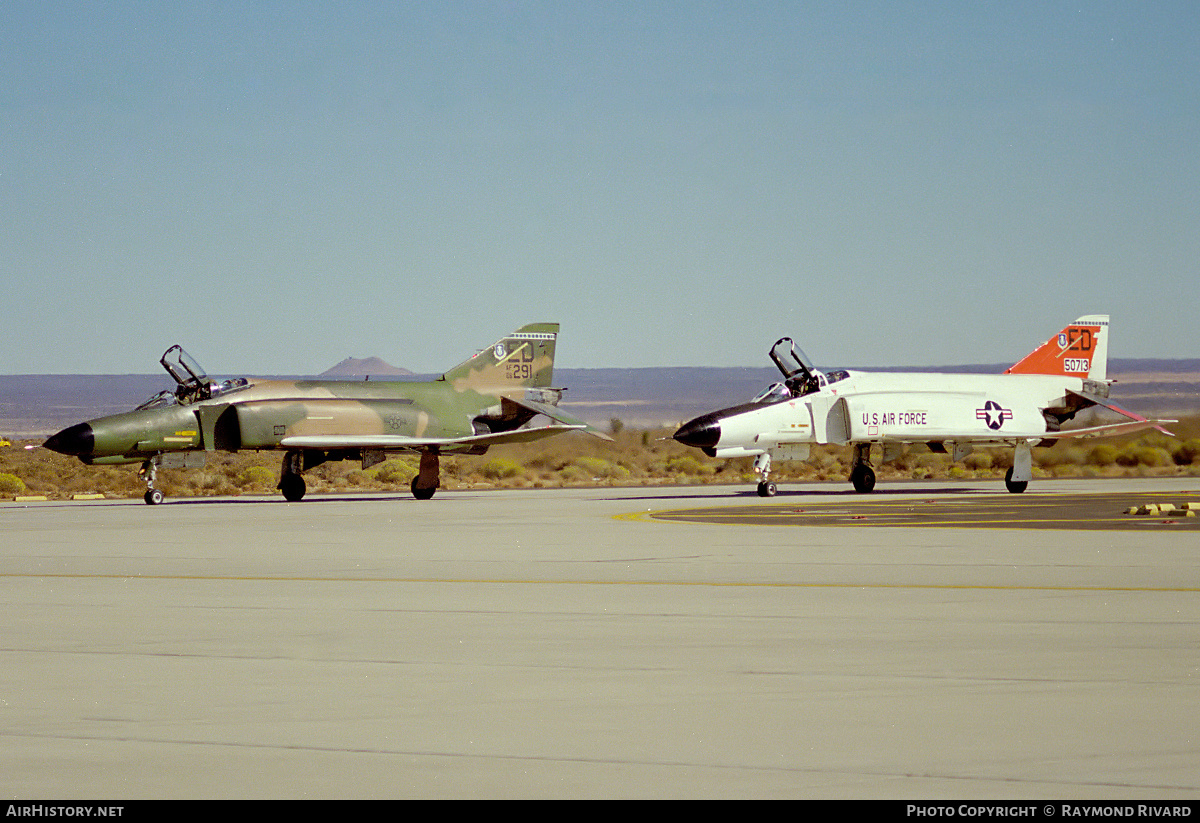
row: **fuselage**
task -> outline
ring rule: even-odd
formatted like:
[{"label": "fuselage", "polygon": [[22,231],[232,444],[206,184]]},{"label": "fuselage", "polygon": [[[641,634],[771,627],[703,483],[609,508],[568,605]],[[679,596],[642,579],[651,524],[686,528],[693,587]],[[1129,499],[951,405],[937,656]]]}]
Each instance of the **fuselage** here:
[{"label": "fuselage", "polygon": [[165,391],[133,411],[97,418],[65,429],[46,441],[46,448],[79,457],[84,463],[134,463],[162,453],[202,450],[281,449],[284,438],[301,436],[376,435],[394,434],[417,438],[455,438],[516,427],[533,416],[516,407],[505,407],[505,394],[534,392],[540,399],[557,402],[556,390],[467,387],[456,387],[445,381],[389,381],[239,380],[211,386],[211,397],[187,402]]},{"label": "fuselage", "polygon": [[1082,391],[1084,379],[1058,376],[1015,374],[1003,375],[911,373],[876,373],[847,371],[834,373],[819,390],[800,396],[766,395],[753,402],[703,415],[682,426],[675,436],[680,442],[702,448],[710,455],[720,457],[750,456],[790,444],[922,442],[1005,443],[1042,438],[1061,417],[1069,417],[1075,410],[1067,390]]}]

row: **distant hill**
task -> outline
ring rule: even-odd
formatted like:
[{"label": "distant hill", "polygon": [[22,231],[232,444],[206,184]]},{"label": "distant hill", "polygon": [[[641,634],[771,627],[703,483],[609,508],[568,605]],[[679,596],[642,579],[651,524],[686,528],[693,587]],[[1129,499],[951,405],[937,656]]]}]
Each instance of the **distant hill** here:
[{"label": "distant hill", "polygon": [[365,359],[353,358],[347,358],[319,375],[321,377],[333,378],[340,377],[360,377],[371,376],[388,377],[411,376],[415,373],[406,369],[394,367],[377,357],[370,357]]}]

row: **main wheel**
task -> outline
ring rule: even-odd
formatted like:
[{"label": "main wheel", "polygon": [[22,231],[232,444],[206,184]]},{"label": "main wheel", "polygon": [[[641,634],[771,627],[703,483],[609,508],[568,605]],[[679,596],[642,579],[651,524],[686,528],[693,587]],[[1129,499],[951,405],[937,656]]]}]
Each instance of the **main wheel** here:
[{"label": "main wheel", "polygon": [[162,503],[164,499],[164,495],[162,491],[157,489],[148,489],[144,495],[144,500],[147,505],[156,505]]},{"label": "main wheel", "polygon": [[777,492],[777,488],[775,483],[767,481],[764,481],[757,484],[757,494],[761,497],[771,497],[775,496]]},{"label": "main wheel", "polygon": [[283,475],[280,482],[280,489],[285,499],[290,502],[299,502],[303,497],[306,490],[306,485],[302,476],[298,474],[289,473]]},{"label": "main wheel", "polygon": [[876,479],[875,474],[869,465],[859,464],[853,468],[850,478],[855,490],[860,493],[868,493],[874,490]]},{"label": "main wheel", "polygon": [[1005,477],[1005,484],[1009,493],[1021,493],[1025,491],[1028,485],[1028,481],[1016,481],[1012,480],[1013,470],[1011,466],[1007,471]]},{"label": "main wheel", "polygon": [[436,490],[436,487],[421,487],[417,485],[418,478],[414,477],[410,486],[413,496],[419,500],[427,500],[432,498]]}]

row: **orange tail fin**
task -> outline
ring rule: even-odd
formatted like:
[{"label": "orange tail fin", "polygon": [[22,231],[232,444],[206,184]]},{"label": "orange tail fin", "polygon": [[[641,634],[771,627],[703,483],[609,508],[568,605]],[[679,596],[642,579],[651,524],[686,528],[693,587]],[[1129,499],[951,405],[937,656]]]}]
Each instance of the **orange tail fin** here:
[{"label": "orange tail fin", "polygon": [[1084,377],[1099,381],[1106,381],[1107,355],[1107,336],[1109,319],[1107,315],[1087,315],[1074,321],[1005,372],[1012,374],[1036,374]]}]

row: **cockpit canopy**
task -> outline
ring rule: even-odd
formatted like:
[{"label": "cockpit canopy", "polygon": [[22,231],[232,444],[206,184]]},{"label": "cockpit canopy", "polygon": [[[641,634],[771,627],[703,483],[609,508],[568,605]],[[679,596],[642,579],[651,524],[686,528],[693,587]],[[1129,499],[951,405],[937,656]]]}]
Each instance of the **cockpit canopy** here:
[{"label": "cockpit canopy", "polygon": [[177,344],[170,347],[160,359],[160,363],[178,384],[177,394],[181,396],[192,393],[206,385],[208,381],[207,375],[201,366]]},{"label": "cockpit canopy", "polygon": [[752,402],[768,404],[799,397],[816,392],[827,385],[846,378],[850,375],[844,370],[831,371],[827,374],[818,371],[805,353],[795,345],[791,338],[784,337],[775,342],[769,353],[770,358],[780,370],[784,378],[783,383],[774,383],[754,398]]},{"label": "cockpit canopy", "polygon": [[169,347],[159,362],[178,384],[174,391],[165,390],[158,393],[137,407],[138,410],[152,409],[209,399],[218,394],[250,385],[249,381],[244,378],[229,379],[219,384],[211,381],[203,368],[199,363],[178,345]]},{"label": "cockpit canopy", "polygon": [[795,345],[791,338],[785,337],[776,341],[769,353],[770,357],[780,370],[786,381],[798,375],[812,376],[816,370],[810,358],[800,349]]},{"label": "cockpit canopy", "polygon": [[768,354],[783,375],[785,385],[794,397],[802,396],[819,390],[821,383],[819,378],[820,374],[805,353],[795,345],[791,338],[785,337],[776,341]]}]

